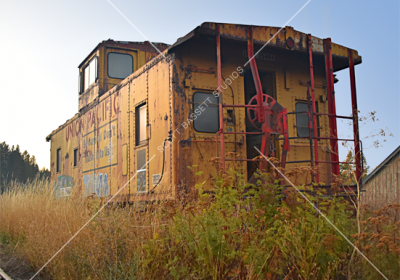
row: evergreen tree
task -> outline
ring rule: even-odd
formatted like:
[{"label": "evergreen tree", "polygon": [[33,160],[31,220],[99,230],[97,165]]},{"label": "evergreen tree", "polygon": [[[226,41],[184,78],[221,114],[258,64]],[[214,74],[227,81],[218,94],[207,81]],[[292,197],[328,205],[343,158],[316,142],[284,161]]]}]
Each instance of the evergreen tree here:
[{"label": "evergreen tree", "polygon": [[0,143],[0,144],[0,194],[2,189],[2,188],[10,183],[10,181],[15,180],[20,182],[25,183],[29,180],[32,180],[38,177],[41,179],[50,179],[50,170],[43,168],[39,171],[39,169],[35,156],[31,156],[27,151],[21,153],[19,145],[11,147],[4,142]]}]

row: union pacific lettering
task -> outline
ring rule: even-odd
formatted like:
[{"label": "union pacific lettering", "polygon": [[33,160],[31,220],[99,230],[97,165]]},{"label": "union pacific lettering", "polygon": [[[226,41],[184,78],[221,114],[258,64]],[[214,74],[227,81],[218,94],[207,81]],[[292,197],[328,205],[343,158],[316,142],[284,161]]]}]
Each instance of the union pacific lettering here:
[{"label": "union pacific lettering", "polygon": [[114,94],[114,96],[107,98],[100,103],[94,108],[89,111],[84,115],[70,123],[66,128],[66,139],[67,143],[70,139],[80,136],[81,132],[85,133],[93,129],[95,125],[100,126],[104,122],[108,122],[118,113],[119,109],[119,101],[118,94]]}]

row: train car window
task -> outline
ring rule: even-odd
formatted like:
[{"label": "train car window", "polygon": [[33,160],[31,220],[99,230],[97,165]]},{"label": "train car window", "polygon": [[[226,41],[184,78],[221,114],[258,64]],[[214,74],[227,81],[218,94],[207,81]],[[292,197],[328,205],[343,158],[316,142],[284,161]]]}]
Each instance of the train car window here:
[{"label": "train car window", "polygon": [[74,166],[75,168],[78,164],[78,149],[74,149]]},{"label": "train car window", "polygon": [[[297,113],[296,116],[296,120],[297,136],[300,137],[309,137],[309,130],[308,126],[309,118],[307,113],[299,113],[302,112],[308,112],[308,103],[306,102],[297,102],[295,105],[295,109]],[[320,133],[319,118],[317,115],[317,122],[318,136]],[[316,110],[318,113],[318,102],[316,102]],[[311,107],[311,111],[312,113],[312,109]]]},{"label": "train car window", "polygon": [[143,141],[147,139],[146,129],[147,121],[147,108],[146,104],[145,104],[138,106],[136,109],[136,144],[138,145]]},{"label": "train car window", "polygon": [[146,150],[144,149],[137,151],[137,192],[145,192],[146,190]]},{"label": "train car window", "polygon": [[85,91],[96,81],[97,77],[97,57],[95,57],[95,58],[91,60],[84,70],[84,91]]},{"label": "train car window", "polygon": [[193,95],[193,112],[191,116],[193,123],[194,128],[197,132],[216,133],[219,129],[219,115],[218,98],[211,93],[205,92],[195,92]]},{"label": "train car window", "polygon": [[57,148],[56,159],[56,171],[57,173],[61,172],[61,148],[59,148],[58,150]]},{"label": "train car window", "polygon": [[108,65],[108,76],[111,78],[124,79],[128,76],[133,73],[133,58],[131,55],[127,54],[120,53],[110,52],[107,57]]}]

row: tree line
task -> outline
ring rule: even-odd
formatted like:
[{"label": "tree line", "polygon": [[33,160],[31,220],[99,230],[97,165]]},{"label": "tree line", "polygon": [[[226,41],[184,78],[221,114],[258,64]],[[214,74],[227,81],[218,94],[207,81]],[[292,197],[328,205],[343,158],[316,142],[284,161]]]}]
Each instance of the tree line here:
[{"label": "tree line", "polygon": [[8,146],[5,141],[0,144],[0,192],[1,188],[7,185],[12,181],[17,181],[23,183],[36,179],[48,180],[50,177],[50,170],[43,168],[39,170],[39,166],[36,162],[36,159],[34,155],[30,155],[27,151],[21,152],[19,145],[15,146]]}]

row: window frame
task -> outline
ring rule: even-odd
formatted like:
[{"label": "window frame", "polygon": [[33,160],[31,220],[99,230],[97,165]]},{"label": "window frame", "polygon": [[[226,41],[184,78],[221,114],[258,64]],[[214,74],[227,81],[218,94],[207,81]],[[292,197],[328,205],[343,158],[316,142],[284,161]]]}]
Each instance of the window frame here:
[{"label": "window frame", "polygon": [[[98,78],[98,55],[97,57],[96,55],[92,57],[85,66],[86,67],[82,67],[82,70],[79,75],[80,75],[81,83],[81,93],[83,93],[87,91],[91,86],[97,82]],[[95,74],[94,81],[85,88],[86,74],[86,70],[89,66],[89,69],[88,74],[90,79],[90,66],[93,61],[95,61],[95,65],[94,70],[95,68]]]},{"label": "window frame", "polygon": [[56,173],[61,173],[61,148],[58,148],[56,151]]},{"label": "window frame", "polygon": [[[304,138],[309,138],[309,130],[308,126],[307,126],[308,134],[307,136],[300,136],[298,132],[298,118],[297,120],[299,114],[296,113],[296,125],[295,123],[296,132],[295,132],[297,137]],[[316,122],[317,136],[320,137],[320,131],[321,129],[320,124],[320,120],[319,115],[316,115]],[[308,109],[308,102],[309,101],[305,100],[296,99],[295,101],[294,108],[297,113],[296,106],[298,103],[302,103],[307,105],[307,111]],[[315,103],[316,109],[316,113],[319,113],[319,105],[317,100]],[[311,105],[311,110],[310,114],[311,113],[313,109]],[[308,125],[309,120],[307,120],[307,124]],[[306,115],[307,117],[308,119],[308,115]],[[314,137],[314,135],[311,136]],[[313,121],[312,119],[311,121]],[[304,128],[303,126],[302,128]],[[311,118],[311,115],[310,116]]]},{"label": "window frame", "polygon": [[110,62],[109,56],[110,54],[114,54],[129,55],[132,59],[132,73],[127,76],[127,77],[133,73],[134,71],[134,59],[132,55],[128,53],[124,53],[120,52],[111,51],[107,53],[107,76],[112,79],[118,79],[122,80],[126,78],[125,76],[125,78],[121,78],[115,77],[110,76],[109,71],[109,63],[110,65],[109,60]]},{"label": "window frame", "polygon": [[[140,104],[135,107],[135,146],[143,145],[141,144],[145,143],[148,139],[148,134],[147,130],[148,122],[148,111],[147,102],[145,102]],[[144,131],[145,135],[144,139],[140,140],[140,126],[141,122],[140,113],[140,109],[142,108],[144,107],[146,111],[145,113],[145,117],[146,119],[144,125]]]},{"label": "window frame", "polygon": [[[193,128],[196,132],[201,133],[210,133],[214,134],[218,132],[220,130],[219,111],[219,106],[217,105],[212,105],[216,107],[217,111],[217,116],[218,116],[217,120],[217,124],[218,126],[216,131],[205,131],[197,130],[195,126],[195,125],[197,118],[202,114],[198,115],[195,116],[197,116],[196,119],[193,119]],[[213,93],[214,92],[202,91],[197,91],[193,93],[192,98],[193,102],[192,103],[192,113],[194,114],[196,109],[195,108],[196,103],[195,100],[195,95],[199,93],[208,94],[209,94],[214,97],[215,97]],[[216,97],[217,99],[218,102],[218,97]]]},{"label": "window frame", "polygon": [[[147,163],[148,165],[147,158],[147,150],[145,147],[144,149],[140,149],[136,151],[136,171],[137,175],[136,186],[136,192],[139,193],[143,193],[147,192]],[[138,156],[139,152],[144,152],[144,162],[145,162],[144,166],[139,166],[138,160]],[[144,186],[144,190],[140,190],[139,192],[139,186],[138,181],[139,181],[141,177],[140,174],[141,174],[144,173],[144,177],[145,181]]]}]

